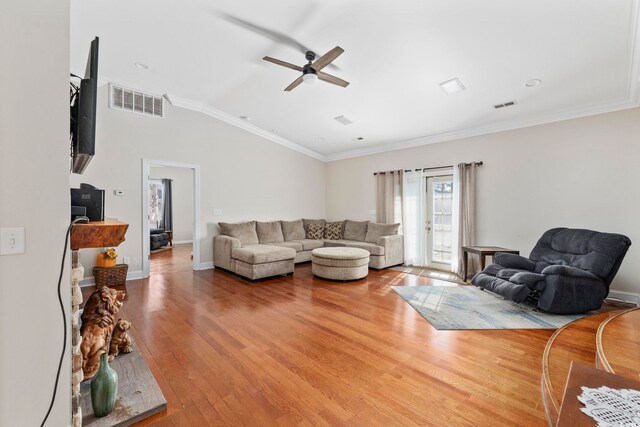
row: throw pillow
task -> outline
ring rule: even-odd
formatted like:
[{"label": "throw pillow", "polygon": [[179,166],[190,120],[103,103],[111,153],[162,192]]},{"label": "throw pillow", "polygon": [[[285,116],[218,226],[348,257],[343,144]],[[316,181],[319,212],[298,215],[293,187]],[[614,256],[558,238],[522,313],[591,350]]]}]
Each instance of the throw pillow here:
[{"label": "throw pillow", "polygon": [[324,229],[324,225],[316,224],[310,224],[307,230],[307,239],[312,239],[319,240],[323,239]]},{"label": "throw pillow", "polygon": [[309,225],[313,224],[320,225],[324,227],[326,223],[327,222],[323,219],[302,219],[303,223],[305,232],[309,231],[308,230]]},{"label": "throw pillow", "polygon": [[343,238],[346,240],[360,241],[364,241],[366,236],[367,230],[367,225],[370,221],[364,221],[358,222],[356,221],[346,220],[344,226]]},{"label": "throw pillow", "polygon": [[256,232],[256,225],[255,221],[235,224],[231,223],[219,222],[218,224],[221,230],[221,234],[238,239],[243,246],[248,245],[259,244],[258,236]]},{"label": "throw pillow", "polygon": [[367,231],[365,239],[365,242],[373,243],[377,243],[378,238],[391,235],[397,235],[400,224],[398,223],[394,224],[376,223],[369,223],[367,227]]},{"label": "throw pillow", "polygon": [[342,239],[342,229],[343,221],[337,222],[330,222],[325,225],[324,234],[324,239],[333,240],[338,240]]},{"label": "throw pillow", "polygon": [[305,232],[304,225],[302,220],[295,221],[281,221],[284,238],[285,241],[300,240],[304,240],[306,235]]},{"label": "throw pillow", "polygon": [[270,222],[256,222],[256,229],[260,244],[261,243],[274,243],[283,242],[284,240],[283,234],[280,221],[274,221]]}]

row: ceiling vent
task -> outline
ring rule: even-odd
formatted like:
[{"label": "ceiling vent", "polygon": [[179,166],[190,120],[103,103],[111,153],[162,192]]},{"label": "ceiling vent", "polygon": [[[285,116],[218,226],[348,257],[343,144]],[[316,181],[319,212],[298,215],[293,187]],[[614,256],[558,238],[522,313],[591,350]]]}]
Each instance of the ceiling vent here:
[{"label": "ceiling vent", "polygon": [[353,138],[353,141],[358,142],[360,142],[364,140],[364,138],[362,137],[357,137]]},{"label": "ceiling vent", "polygon": [[134,90],[111,84],[110,87],[110,108],[123,110],[158,117],[163,117],[163,97]]},{"label": "ceiling vent", "polygon": [[508,101],[510,102],[501,103],[503,104],[498,104],[494,105],[494,109],[499,109],[512,106],[516,104],[516,101]]},{"label": "ceiling vent", "polygon": [[353,123],[352,121],[343,115],[333,118],[340,123],[344,125],[348,125]]}]

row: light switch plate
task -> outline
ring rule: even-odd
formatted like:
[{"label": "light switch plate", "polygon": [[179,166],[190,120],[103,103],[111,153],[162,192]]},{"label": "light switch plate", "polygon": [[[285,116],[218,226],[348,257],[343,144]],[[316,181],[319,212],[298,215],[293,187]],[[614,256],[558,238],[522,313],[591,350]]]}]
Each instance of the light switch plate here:
[{"label": "light switch plate", "polygon": [[21,227],[22,228],[0,228],[0,255],[6,255],[21,254],[25,252],[25,228]]},{"label": "light switch plate", "polygon": [[124,190],[115,190],[114,189],[113,194],[116,196],[124,196]]},{"label": "light switch plate", "polygon": [[213,215],[220,216],[222,215],[222,210],[220,209],[214,209],[213,211]]}]

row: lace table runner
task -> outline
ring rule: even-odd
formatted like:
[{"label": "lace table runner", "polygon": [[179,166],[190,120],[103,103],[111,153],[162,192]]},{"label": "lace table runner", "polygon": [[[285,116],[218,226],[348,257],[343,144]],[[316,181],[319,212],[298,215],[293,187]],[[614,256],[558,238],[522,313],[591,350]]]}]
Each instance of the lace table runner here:
[{"label": "lace table runner", "polygon": [[582,387],[582,393],[577,399],[586,406],[580,410],[596,421],[598,427],[640,427],[640,391],[625,389],[612,389],[605,386],[597,388]]}]

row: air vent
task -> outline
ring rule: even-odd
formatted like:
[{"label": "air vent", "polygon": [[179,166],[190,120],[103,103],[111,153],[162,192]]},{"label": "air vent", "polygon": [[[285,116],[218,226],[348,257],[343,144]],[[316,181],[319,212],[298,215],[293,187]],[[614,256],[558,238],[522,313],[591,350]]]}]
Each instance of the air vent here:
[{"label": "air vent", "polygon": [[348,125],[353,123],[352,121],[343,115],[333,118],[340,123],[344,125]]},{"label": "air vent", "polygon": [[516,104],[516,101],[508,101],[510,102],[501,103],[503,104],[498,104],[494,105],[494,109],[499,109],[512,106]]},{"label": "air vent", "polygon": [[356,137],[352,139],[353,141],[357,142],[361,142],[365,139],[362,137]]},{"label": "air vent", "polygon": [[110,108],[124,110],[157,117],[163,117],[163,97],[137,91],[112,84],[110,87]]}]

